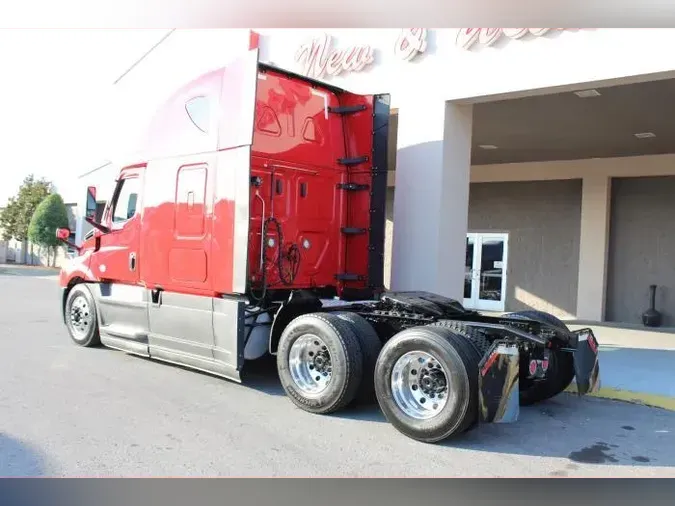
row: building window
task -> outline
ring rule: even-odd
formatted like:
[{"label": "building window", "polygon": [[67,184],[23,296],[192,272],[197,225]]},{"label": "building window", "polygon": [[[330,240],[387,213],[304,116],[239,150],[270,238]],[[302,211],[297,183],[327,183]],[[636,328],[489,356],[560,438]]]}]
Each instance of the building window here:
[{"label": "building window", "polygon": [[193,124],[201,131],[208,134],[210,122],[210,106],[208,98],[205,96],[197,96],[187,101],[185,105],[186,112]]},{"label": "building window", "polygon": [[118,223],[126,221],[133,217],[136,213],[136,209],[139,191],[140,189],[140,179],[136,177],[132,177],[121,180],[121,189],[120,189],[116,200],[114,206],[112,219],[114,223]]}]

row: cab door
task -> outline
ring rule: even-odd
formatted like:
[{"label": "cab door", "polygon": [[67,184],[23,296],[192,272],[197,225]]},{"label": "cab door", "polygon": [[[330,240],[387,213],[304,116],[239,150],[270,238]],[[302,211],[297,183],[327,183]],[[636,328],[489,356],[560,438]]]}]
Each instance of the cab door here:
[{"label": "cab door", "polygon": [[102,279],[129,285],[136,285],[139,280],[139,259],[138,254],[140,243],[141,208],[140,204],[143,182],[143,170],[139,167],[134,167],[122,171],[113,194],[104,222],[110,231],[100,235],[100,244],[97,251],[94,272]]},{"label": "cab door", "polygon": [[114,337],[141,340],[146,340],[148,326],[146,290],[139,285],[139,252],[142,211],[142,198],[144,167],[133,167],[122,170],[104,219],[104,224],[109,230],[104,233],[96,233],[96,252],[92,257],[91,270],[103,282],[98,285],[98,298],[101,320],[101,331]]}]

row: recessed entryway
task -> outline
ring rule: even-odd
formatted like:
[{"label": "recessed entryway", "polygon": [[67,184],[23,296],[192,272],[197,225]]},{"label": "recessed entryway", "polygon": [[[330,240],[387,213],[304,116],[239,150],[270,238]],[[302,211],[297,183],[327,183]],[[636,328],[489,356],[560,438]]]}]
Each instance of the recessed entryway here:
[{"label": "recessed entryway", "polygon": [[464,286],[464,304],[467,308],[484,311],[504,311],[505,304],[507,263],[508,259],[508,233],[468,233],[466,243],[465,279]]}]

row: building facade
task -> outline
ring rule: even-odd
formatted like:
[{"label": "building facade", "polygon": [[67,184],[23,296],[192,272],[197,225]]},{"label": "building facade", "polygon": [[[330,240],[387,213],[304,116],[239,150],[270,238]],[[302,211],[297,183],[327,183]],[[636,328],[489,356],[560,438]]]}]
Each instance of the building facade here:
[{"label": "building facade", "polygon": [[[675,226],[672,219],[675,209],[675,128],[671,125],[675,110],[675,57],[668,49],[675,40],[675,29],[465,29],[431,30],[420,29],[280,30],[177,30],[114,85],[111,95],[120,130],[106,155],[112,162],[79,178],[77,187],[83,198],[86,185],[97,185],[102,200],[110,193],[116,173],[140,130],[159,103],[177,87],[204,72],[223,66],[253,45],[260,50],[260,60],[361,93],[391,93],[391,105],[386,280],[389,288],[426,290],[454,297],[477,310],[501,312],[531,308],[546,310],[564,319],[637,323],[648,306],[650,285],[656,285],[656,306],[664,315],[664,325],[675,326]],[[88,229],[79,219],[76,236],[79,241]]]}]

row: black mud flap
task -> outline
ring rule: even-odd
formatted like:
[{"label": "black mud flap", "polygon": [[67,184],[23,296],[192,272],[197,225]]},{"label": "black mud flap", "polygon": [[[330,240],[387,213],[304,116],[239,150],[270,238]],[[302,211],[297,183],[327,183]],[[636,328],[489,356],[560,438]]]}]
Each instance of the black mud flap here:
[{"label": "black mud flap", "polygon": [[516,345],[504,343],[494,342],[488,352],[479,365],[479,415],[481,423],[511,423],[517,421],[519,416],[519,351]]},{"label": "black mud flap", "polygon": [[598,342],[590,328],[585,328],[573,332],[577,335],[578,341],[574,357],[575,381],[579,396],[597,392],[600,388],[600,382],[598,352]]}]

